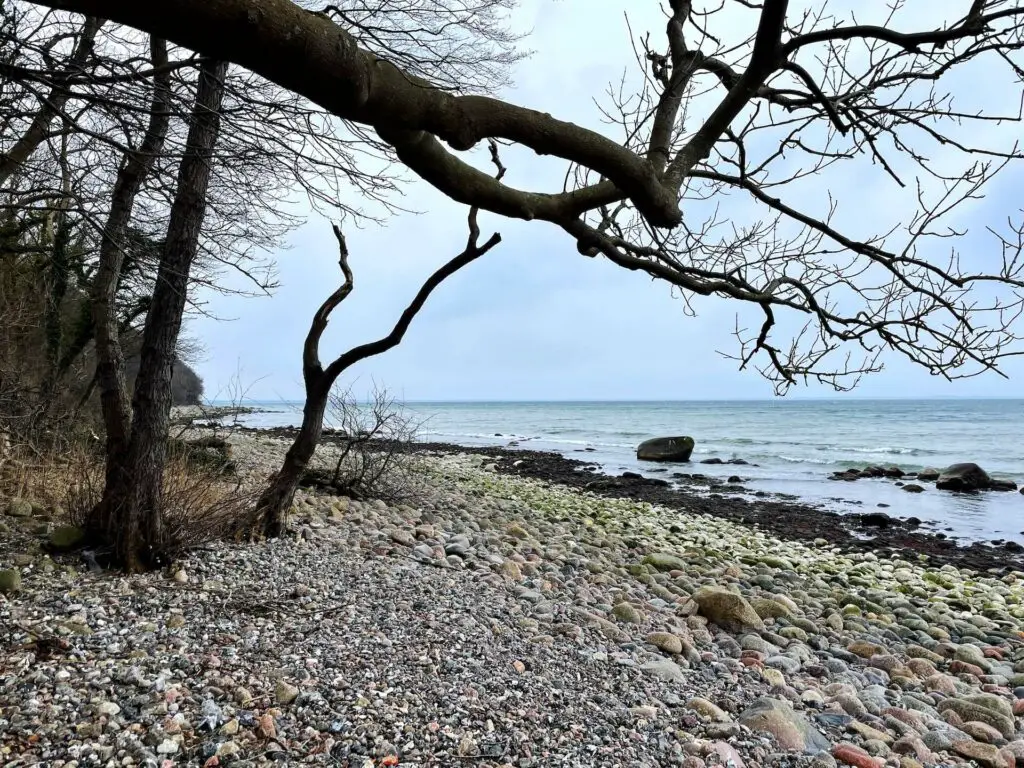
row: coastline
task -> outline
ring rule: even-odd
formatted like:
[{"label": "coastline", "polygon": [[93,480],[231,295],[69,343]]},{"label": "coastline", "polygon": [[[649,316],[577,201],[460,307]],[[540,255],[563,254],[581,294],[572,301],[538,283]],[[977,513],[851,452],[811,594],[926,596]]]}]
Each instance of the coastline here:
[{"label": "coastline", "polygon": [[[0,600],[0,621],[14,629],[0,679],[0,755],[57,766],[81,763],[259,765],[277,762],[359,766],[449,766],[467,761],[488,768],[540,768],[547,765],[820,768],[910,768],[952,764],[1010,768],[1024,756],[1020,717],[1024,678],[1024,580],[932,564],[780,538],[748,524],[530,478],[528,463],[500,469],[523,453],[503,457],[452,448],[416,457],[420,483],[405,503],[361,502],[305,490],[297,495],[290,537],[256,544],[214,543],[191,553],[166,571],[134,577],[88,573],[72,558],[22,557],[23,590]],[[276,466],[287,443],[269,436],[232,435],[239,470],[257,482]],[[327,463],[333,454],[329,443],[317,455]]]},{"label": "coastline", "polygon": [[[705,515],[757,527],[785,541],[813,542],[822,538],[846,552],[924,556],[935,565],[948,564],[981,572],[992,570],[1004,574],[1013,570],[1024,572],[1024,552],[1013,541],[1002,547],[978,541],[963,546],[940,532],[926,531],[927,522],[915,522],[881,510],[873,510],[858,514],[842,514],[796,500],[717,493],[704,494],[682,488],[669,487],[659,479],[635,476],[615,476],[596,471],[593,462],[564,456],[555,452],[488,446],[469,446],[439,442],[415,442],[403,447],[416,452],[444,455],[471,454],[491,458],[497,472],[544,481],[609,498],[625,499],[660,505],[684,513]],[[238,427],[240,433],[289,438],[297,431],[291,427],[256,428]],[[322,439],[326,445],[337,439],[326,433]],[[700,473],[700,464],[685,465]],[[703,492],[708,486],[695,483]]]}]

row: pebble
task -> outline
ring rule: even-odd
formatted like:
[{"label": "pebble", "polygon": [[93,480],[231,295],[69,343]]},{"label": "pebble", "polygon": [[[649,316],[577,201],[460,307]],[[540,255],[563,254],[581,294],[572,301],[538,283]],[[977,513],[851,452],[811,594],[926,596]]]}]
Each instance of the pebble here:
[{"label": "pebble", "polygon": [[[1024,741],[1016,740],[1024,690],[1024,656],[1016,631],[1024,621],[1024,582],[891,558],[775,540],[753,529],[622,500],[588,496],[482,469],[478,458],[458,454],[430,460],[419,495],[402,504],[340,500],[300,490],[295,523],[313,535],[254,544],[217,543],[183,557],[171,573],[112,579],[67,573],[61,560],[47,573],[33,559],[18,590],[0,601],[0,622],[16,628],[8,672],[0,681],[0,699],[20,703],[4,713],[6,732],[21,742],[0,742],[0,763],[14,759],[6,743],[28,744],[30,761],[52,764],[158,764],[160,759],[257,765],[283,750],[318,749],[352,765],[454,764],[460,757],[524,768],[557,765],[815,766],[918,768],[961,758],[987,768],[1009,768],[1009,757],[1024,757]],[[240,467],[275,468],[265,444],[242,435],[235,455]],[[38,655],[20,626],[54,639],[49,655]]]}]

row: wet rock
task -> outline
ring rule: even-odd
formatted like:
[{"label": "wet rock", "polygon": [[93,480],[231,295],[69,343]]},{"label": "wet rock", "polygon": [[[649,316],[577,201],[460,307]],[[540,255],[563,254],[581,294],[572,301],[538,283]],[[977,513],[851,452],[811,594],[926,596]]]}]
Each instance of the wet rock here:
[{"label": "wet rock", "polygon": [[893,523],[893,519],[887,514],[880,512],[873,512],[861,514],[857,516],[861,525],[868,527],[875,527],[884,529],[889,527]]},{"label": "wet rock", "polygon": [[936,482],[936,489],[965,492],[987,489],[991,483],[991,478],[981,467],[973,463],[961,463],[952,465],[943,471]]},{"label": "wet rock", "polygon": [[908,483],[902,487],[902,490],[909,493],[921,493],[925,491],[924,487],[920,485],[912,483]]},{"label": "wet rock", "polygon": [[688,462],[694,448],[694,441],[692,437],[686,436],[667,437],[655,438],[642,442],[637,449],[637,459],[647,461],[682,462]]}]

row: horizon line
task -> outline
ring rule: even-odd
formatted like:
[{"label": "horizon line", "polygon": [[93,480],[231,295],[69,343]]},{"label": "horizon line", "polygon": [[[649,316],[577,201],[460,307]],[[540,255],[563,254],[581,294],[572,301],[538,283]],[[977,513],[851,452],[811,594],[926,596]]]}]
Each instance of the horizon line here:
[{"label": "horizon line", "polygon": [[[631,399],[597,398],[510,399],[490,398],[412,399],[406,400],[395,398],[395,402],[409,405],[422,404],[598,404],[717,403],[754,402],[768,403],[789,402],[841,402],[850,400],[884,402],[975,401],[979,400],[994,401],[1021,402],[1024,398],[1001,395],[954,395],[921,397],[833,395],[833,396],[701,398],[678,399],[670,398],[641,398]],[[278,397],[273,399],[245,398],[238,401],[226,399],[214,399],[204,403],[213,406],[252,403],[267,404],[271,403],[292,404],[305,402],[305,398],[287,399]]]}]

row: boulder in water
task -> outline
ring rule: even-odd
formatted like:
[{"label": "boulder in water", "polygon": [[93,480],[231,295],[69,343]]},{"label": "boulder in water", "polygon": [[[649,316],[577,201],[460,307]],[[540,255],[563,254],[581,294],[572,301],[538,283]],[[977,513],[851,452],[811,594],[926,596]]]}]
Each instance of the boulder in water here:
[{"label": "boulder in water", "polygon": [[1016,482],[1008,480],[992,478],[989,487],[991,490],[1004,491],[1016,491],[1018,487]]},{"label": "boulder in water", "polygon": [[992,481],[988,474],[979,466],[973,463],[959,463],[950,466],[939,475],[936,484],[937,488],[943,490],[970,492],[990,488]]},{"label": "boulder in water", "polygon": [[642,442],[637,449],[637,459],[647,461],[688,462],[694,448],[694,441],[692,437],[685,436],[655,438]]},{"label": "boulder in water", "polygon": [[937,481],[941,474],[939,470],[934,468],[926,468],[917,473],[917,479],[921,481]]}]

